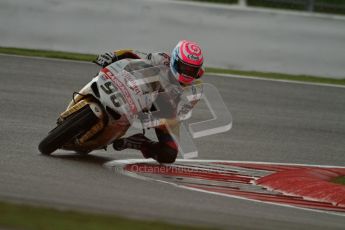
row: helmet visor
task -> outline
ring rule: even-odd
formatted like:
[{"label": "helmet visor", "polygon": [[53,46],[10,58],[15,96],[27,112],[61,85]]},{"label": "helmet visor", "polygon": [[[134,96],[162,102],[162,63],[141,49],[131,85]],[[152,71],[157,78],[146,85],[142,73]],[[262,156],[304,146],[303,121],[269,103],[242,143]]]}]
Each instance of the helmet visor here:
[{"label": "helmet visor", "polygon": [[199,72],[201,67],[200,66],[196,66],[194,65],[188,64],[179,59],[176,60],[174,64],[176,66],[174,66],[178,73],[184,75],[188,77],[196,78]]}]

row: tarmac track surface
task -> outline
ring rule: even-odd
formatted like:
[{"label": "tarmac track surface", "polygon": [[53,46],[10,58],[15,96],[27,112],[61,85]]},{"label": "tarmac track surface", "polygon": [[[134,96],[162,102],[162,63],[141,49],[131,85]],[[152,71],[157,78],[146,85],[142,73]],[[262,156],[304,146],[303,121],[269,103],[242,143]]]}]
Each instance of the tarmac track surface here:
[{"label": "tarmac track surface", "polygon": [[[109,148],[108,152],[98,151],[87,157],[81,157],[71,153],[59,151],[52,157],[41,156],[37,149],[38,143],[54,125],[57,115],[64,109],[72,94],[84,85],[99,69],[93,64],[45,59],[28,58],[0,55],[0,94],[1,120],[0,139],[1,146],[0,161],[0,199],[29,202],[99,212],[115,213],[122,216],[153,220],[157,219],[171,222],[213,226],[240,229],[345,229],[345,216],[289,208],[189,191],[165,184],[134,179],[107,169],[102,165],[111,160],[141,157],[139,153],[134,151],[115,152]],[[242,160],[333,165],[344,166],[345,115],[345,89],[341,88],[226,77],[205,76],[205,81],[213,84],[218,88],[233,116],[233,129],[227,133],[196,139],[196,143],[200,151],[200,158],[205,159]]]}]

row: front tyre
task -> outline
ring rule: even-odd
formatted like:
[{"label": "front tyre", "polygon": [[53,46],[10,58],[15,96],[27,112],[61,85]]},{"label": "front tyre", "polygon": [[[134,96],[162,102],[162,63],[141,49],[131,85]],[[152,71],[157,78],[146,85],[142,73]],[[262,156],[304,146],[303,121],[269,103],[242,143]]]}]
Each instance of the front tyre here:
[{"label": "front tyre", "polygon": [[43,139],[39,144],[38,148],[41,153],[45,155],[49,155],[53,152],[60,148],[65,144],[69,142],[74,138],[88,130],[97,122],[98,118],[93,112],[88,105],[78,111],[68,117],[64,120],[55,128],[49,132],[48,136]]}]

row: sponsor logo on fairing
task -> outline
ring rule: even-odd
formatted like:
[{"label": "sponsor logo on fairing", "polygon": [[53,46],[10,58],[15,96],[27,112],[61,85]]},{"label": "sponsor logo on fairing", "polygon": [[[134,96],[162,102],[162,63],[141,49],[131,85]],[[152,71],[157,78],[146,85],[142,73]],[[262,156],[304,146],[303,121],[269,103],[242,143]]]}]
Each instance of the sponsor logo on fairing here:
[{"label": "sponsor logo on fairing", "polygon": [[130,108],[132,113],[136,114],[138,112],[135,104],[131,96],[131,95],[127,89],[127,88],[120,80],[115,77],[113,73],[106,68],[102,69],[103,73],[104,72],[108,79],[110,79],[117,87],[122,93],[124,96]]},{"label": "sponsor logo on fairing", "polygon": [[125,79],[126,85],[133,91],[134,91],[136,95],[142,94],[142,92],[135,79],[133,79],[132,75],[128,74],[130,73],[125,72],[124,71],[122,75],[126,78]]}]

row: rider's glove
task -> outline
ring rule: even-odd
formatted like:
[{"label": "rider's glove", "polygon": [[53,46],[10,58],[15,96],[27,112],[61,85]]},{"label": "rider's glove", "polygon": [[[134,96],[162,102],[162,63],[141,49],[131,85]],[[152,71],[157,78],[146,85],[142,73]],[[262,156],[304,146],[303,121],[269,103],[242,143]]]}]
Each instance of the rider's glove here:
[{"label": "rider's glove", "polygon": [[113,144],[113,148],[118,151],[120,151],[128,148],[133,149],[141,150],[143,144],[151,142],[152,141],[143,135],[144,134],[139,133],[126,138],[122,138],[114,141]]},{"label": "rider's glove", "polygon": [[100,55],[98,55],[98,57],[92,62],[104,68],[105,67],[110,64],[118,60],[117,56],[113,53],[112,52],[108,52]]}]

